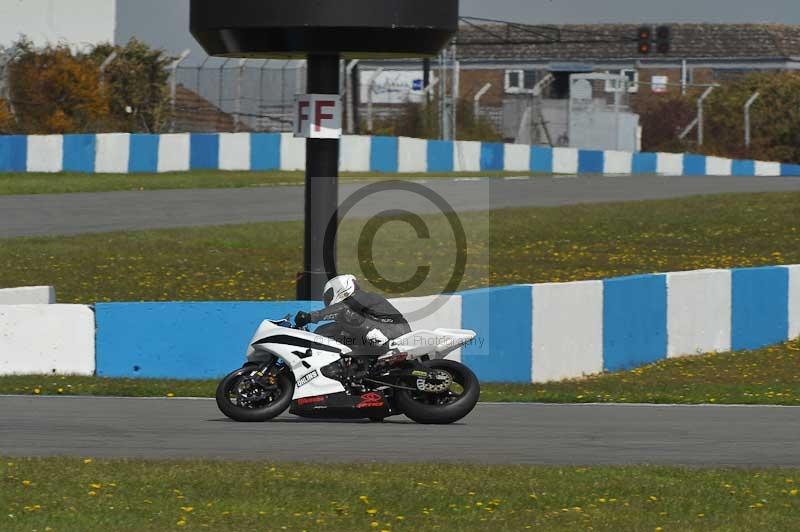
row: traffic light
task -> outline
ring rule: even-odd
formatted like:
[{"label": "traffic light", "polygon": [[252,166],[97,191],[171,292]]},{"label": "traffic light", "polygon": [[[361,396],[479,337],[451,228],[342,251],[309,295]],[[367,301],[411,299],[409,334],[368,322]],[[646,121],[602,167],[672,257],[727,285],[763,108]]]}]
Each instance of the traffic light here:
[{"label": "traffic light", "polygon": [[639,53],[645,55],[650,54],[652,47],[652,28],[647,26],[641,26],[638,31],[638,49]]},{"label": "traffic light", "polygon": [[671,30],[669,26],[658,26],[656,30],[656,51],[660,54],[666,54],[670,52],[671,44]]}]

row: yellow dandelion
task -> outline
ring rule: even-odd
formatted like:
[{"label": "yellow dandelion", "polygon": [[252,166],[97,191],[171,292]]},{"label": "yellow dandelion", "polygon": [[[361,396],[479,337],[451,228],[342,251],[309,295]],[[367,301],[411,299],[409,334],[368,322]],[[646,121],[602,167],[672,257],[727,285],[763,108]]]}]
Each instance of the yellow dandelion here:
[{"label": "yellow dandelion", "polygon": [[31,481],[29,480],[22,480],[22,484],[27,487],[31,485]]},{"label": "yellow dandelion", "polygon": [[180,507],[181,510],[187,513],[191,513],[194,509],[193,507],[189,506],[185,506]]},{"label": "yellow dandelion", "polygon": [[370,515],[373,515],[377,514],[378,510],[373,508],[371,508],[366,510],[366,513]]},{"label": "yellow dandelion", "polygon": [[95,496],[98,494],[94,491],[89,491],[87,494],[90,496]]},{"label": "yellow dandelion", "polygon": [[83,462],[85,464],[89,464],[93,462],[94,461],[90,458],[86,458],[88,459],[84,459]]}]

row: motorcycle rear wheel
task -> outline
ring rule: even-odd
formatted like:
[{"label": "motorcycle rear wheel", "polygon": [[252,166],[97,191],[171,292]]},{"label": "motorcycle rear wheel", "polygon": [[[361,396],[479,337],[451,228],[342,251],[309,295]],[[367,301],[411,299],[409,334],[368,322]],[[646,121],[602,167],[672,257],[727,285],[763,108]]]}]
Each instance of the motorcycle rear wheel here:
[{"label": "motorcycle rear wheel", "polygon": [[262,422],[270,420],[282,414],[290,405],[294,391],[294,382],[287,372],[281,372],[274,376],[276,389],[266,393],[266,398],[249,403],[243,400],[237,391],[240,384],[243,380],[248,378],[256,368],[255,366],[246,366],[231,373],[220,382],[216,391],[216,399],[217,405],[221,412],[233,420],[243,422]]},{"label": "motorcycle rear wheel", "polygon": [[441,370],[450,374],[453,381],[463,390],[460,394],[449,391],[442,394],[438,394],[401,389],[396,392],[396,403],[405,415],[414,421],[421,424],[447,424],[456,422],[470,413],[477,403],[480,395],[480,387],[478,379],[470,369],[461,363],[444,359],[426,361],[422,363],[426,368]]}]

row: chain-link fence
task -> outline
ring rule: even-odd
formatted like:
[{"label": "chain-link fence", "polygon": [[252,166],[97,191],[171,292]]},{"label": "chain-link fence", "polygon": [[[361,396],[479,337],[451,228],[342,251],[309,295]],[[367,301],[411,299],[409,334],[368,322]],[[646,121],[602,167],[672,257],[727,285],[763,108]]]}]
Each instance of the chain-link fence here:
[{"label": "chain-link fence", "polygon": [[305,61],[251,60],[223,60],[210,58],[200,64],[193,66],[178,65],[175,75],[176,88],[175,97],[176,130],[187,130],[191,131],[210,130],[255,131],[292,131],[292,110],[295,94],[305,91]]}]

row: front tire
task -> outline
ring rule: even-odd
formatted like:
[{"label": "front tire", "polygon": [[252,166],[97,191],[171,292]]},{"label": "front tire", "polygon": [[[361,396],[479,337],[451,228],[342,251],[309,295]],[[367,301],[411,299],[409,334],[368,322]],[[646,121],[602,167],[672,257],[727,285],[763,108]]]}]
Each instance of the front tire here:
[{"label": "front tire", "polygon": [[[233,420],[243,422],[261,422],[270,420],[282,414],[290,405],[294,392],[294,382],[287,371],[282,371],[272,377],[274,381],[267,390],[259,381],[253,378],[252,374],[257,370],[257,366],[246,366],[233,372],[224,378],[219,384],[216,391],[216,399],[217,405],[221,412]],[[252,396],[241,392],[244,386],[248,391],[253,390]]]},{"label": "front tire", "polygon": [[400,390],[396,391],[396,402],[405,415],[417,423],[426,424],[448,424],[458,421],[470,413],[477,403],[480,395],[480,387],[478,379],[469,368],[457,362],[444,359],[421,362],[426,368],[444,371],[450,374],[453,382],[457,384],[463,391],[459,394],[449,390],[442,393],[432,393],[420,391]]}]

